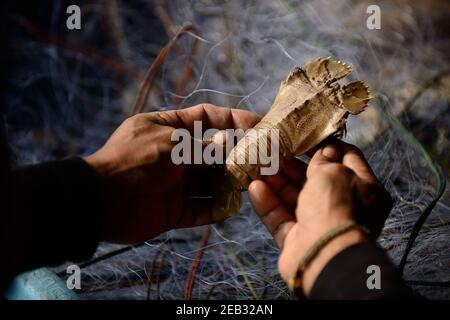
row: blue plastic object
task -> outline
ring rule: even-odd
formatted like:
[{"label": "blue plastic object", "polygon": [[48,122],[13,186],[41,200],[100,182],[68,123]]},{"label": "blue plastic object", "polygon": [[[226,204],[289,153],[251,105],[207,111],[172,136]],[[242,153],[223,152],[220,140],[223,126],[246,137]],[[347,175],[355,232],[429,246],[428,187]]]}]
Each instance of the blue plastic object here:
[{"label": "blue plastic object", "polygon": [[67,284],[61,279],[51,270],[47,268],[40,268],[22,274],[15,278],[6,293],[4,297],[9,300],[75,300],[79,298],[76,293],[67,287]]}]

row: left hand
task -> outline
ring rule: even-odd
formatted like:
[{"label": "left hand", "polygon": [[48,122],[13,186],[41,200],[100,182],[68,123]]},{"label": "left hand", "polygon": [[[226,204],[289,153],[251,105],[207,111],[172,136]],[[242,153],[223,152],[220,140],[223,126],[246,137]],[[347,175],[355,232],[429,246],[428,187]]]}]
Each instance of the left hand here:
[{"label": "left hand", "polygon": [[113,134],[102,148],[84,159],[96,171],[101,189],[104,211],[102,240],[123,243],[135,243],[147,240],[173,228],[180,228],[212,223],[223,220],[226,216],[212,216],[212,198],[190,198],[191,193],[208,191],[212,179],[219,177],[222,171],[206,165],[175,165],[171,159],[171,151],[176,142],[171,142],[171,136],[175,129],[184,128],[193,133],[194,121],[201,121],[203,130],[214,128],[221,130],[228,129],[249,129],[259,122],[260,116],[248,111],[218,107],[206,103],[189,108],[180,110],[139,114],[127,119]]}]

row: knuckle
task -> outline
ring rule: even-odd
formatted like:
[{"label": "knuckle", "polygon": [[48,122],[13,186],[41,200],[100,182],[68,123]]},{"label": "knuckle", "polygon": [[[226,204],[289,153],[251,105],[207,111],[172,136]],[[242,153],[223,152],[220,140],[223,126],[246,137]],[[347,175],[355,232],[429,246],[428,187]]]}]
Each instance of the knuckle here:
[{"label": "knuckle", "polygon": [[131,122],[136,122],[140,121],[145,118],[145,114],[141,113],[137,113],[139,114],[136,114],[128,118]]},{"label": "knuckle", "polygon": [[144,124],[148,124],[148,122],[146,117],[144,114],[140,113],[132,116],[128,118],[124,121],[124,124],[131,127],[131,128],[135,128],[140,127]]},{"label": "knuckle", "polygon": [[321,171],[322,174],[332,178],[340,177],[345,178],[352,176],[354,174],[352,170],[349,168],[341,164],[337,163],[333,163],[325,166],[324,165]]},{"label": "knuckle", "polygon": [[156,123],[163,125],[166,125],[171,122],[171,114],[168,112],[157,112],[153,113],[153,118],[156,119]]},{"label": "knuckle", "polygon": [[149,117],[145,114],[136,114],[124,120],[120,127],[120,130],[118,130],[123,137],[127,137],[132,141],[136,141],[134,140],[140,137],[144,139],[154,136],[149,134],[154,132],[155,127],[153,123],[149,119]]},{"label": "knuckle", "polygon": [[132,125],[132,124],[134,120],[133,117],[135,116],[132,116],[127,118],[123,121],[122,125],[124,126],[128,126]]},{"label": "knuckle", "polygon": [[212,104],[208,103],[202,103],[196,106],[200,108],[201,108],[206,112],[210,111],[211,112],[216,110],[220,107],[218,107]]},{"label": "knuckle", "polygon": [[278,268],[280,276],[285,280],[285,281],[289,279],[289,271],[287,267],[286,259],[288,258],[286,255],[285,251],[283,250],[280,255],[278,261]]},{"label": "knuckle", "polygon": [[211,109],[217,107],[210,103],[202,103],[198,105],[202,106],[204,109]]}]

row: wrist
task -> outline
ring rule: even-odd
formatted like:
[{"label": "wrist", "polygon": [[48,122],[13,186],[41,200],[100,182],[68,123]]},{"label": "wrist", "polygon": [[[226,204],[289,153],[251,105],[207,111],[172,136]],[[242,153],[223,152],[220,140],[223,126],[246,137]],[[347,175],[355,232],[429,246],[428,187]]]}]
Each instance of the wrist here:
[{"label": "wrist", "polygon": [[107,167],[107,161],[103,161],[103,160],[99,151],[96,151],[96,152],[90,155],[83,157],[83,160],[90,166],[97,176],[97,178],[100,178],[105,175],[106,172],[108,168]]},{"label": "wrist", "polygon": [[352,229],[340,235],[333,239],[323,247],[317,255],[311,262],[305,270],[303,274],[303,290],[306,296],[308,295],[312,288],[317,278],[326,265],[330,262],[332,258],[339,254],[343,250],[355,244],[363,242],[367,240],[366,234],[360,230],[356,229]]}]

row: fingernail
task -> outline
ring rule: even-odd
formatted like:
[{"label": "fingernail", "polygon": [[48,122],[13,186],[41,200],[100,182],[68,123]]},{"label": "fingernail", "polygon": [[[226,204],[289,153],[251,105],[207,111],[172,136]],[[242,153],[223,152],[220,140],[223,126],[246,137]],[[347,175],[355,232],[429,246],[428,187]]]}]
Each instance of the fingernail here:
[{"label": "fingernail", "polygon": [[335,162],[339,161],[340,156],[340,152],[338,147],[334,144],[329,144],[322,148],[322,155],[328,159],[330,161]]}]

